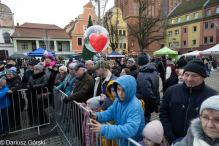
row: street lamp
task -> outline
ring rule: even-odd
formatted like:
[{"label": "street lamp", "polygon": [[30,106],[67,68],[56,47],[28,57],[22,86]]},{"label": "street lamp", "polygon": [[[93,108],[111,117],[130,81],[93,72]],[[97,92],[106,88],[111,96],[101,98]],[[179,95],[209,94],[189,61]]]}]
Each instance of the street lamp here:
[{"label": "street lamp", "polygon": [[[90,2],[92,5],[95,16],[95,26],[97,24],[96,20],[96,16],[98,16],[98,22],[100,26],[101,24],[101,19],[103,19],[104,14],[106,5],[108,1],[109,0],[90,0]],[[102,24],[103,26],[103,22],[102,20]]]}]

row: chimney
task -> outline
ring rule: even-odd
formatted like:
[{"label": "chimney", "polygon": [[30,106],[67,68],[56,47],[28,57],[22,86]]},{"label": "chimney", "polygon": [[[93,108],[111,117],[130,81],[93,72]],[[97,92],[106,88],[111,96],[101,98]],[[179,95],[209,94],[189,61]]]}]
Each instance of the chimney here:
[{"label": "chimney", "polygon": [[191,4],[193,4],[195,0],[191,0]]}]

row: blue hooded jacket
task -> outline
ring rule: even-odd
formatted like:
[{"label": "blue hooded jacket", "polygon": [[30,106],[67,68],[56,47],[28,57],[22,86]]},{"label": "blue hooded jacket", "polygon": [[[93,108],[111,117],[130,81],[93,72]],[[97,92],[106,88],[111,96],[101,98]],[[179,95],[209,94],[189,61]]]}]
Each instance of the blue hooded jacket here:
[{"label": "blue hooded jacket", "polygon": [[135,95],[136,91],[136,83],[135,78],[129,75],[125,75],[120,77],[113,83],[113,87],[116,93],[117,97],[118,97],[117,90],[117,84],[118,84],[123,87],[125,94],[125,99],[126,100],[122,101],[118,98],[115,99],[113,105],[108,108],[109,109],[104,112],[100,113],[95,113],[98,117],[98,122],[102,123],[114,120],[114,125],[110,125],[106,124],[102,125],[100,133],[102,135],[106,138],[104,139],[111,140],[116,139],[118,144],[119,143],[119,139],[121,139],[121,145],[123,146],[127,146],[129,141],[125,138],[131,138],[135,140],[135,141],[139,141],[142,137],[142,133],[143,129],[145,126],[144,114],[143,109],[140,103]]},{"label": "blue hooded jacket", "polygon": [[[0,89],[0,109],[3,109],[10,106],[11,105],[10,102],[8,93],[7,93],[9,89],[7,84],[6,86]],[[7,101],[7,106],[6,103],[6,99]]]}]

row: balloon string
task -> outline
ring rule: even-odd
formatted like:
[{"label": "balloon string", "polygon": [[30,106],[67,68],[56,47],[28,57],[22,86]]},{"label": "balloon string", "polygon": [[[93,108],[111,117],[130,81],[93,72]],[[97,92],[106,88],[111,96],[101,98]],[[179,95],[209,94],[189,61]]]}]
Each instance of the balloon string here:
[{"label": "balloon string", "polygon": [[103,95],[103,88],[102,81],[103,83],[102,78],[102,74],[101,61],[101,56],[99,52],[100,64],[100,68],[101,80],[101,90]]}]

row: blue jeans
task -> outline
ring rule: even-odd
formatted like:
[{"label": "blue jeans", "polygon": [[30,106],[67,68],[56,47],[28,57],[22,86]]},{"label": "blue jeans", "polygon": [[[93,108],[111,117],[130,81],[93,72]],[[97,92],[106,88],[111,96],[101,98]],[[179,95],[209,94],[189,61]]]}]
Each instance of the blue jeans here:
[{"label": "blue jeans", "polygon": [[9,119],[8,113],[9,115],[9,108],[3,108],[5,109],[1,109],[0,118],[1,119],[2,117],[2,120],[0,120],[0,134],[7,132],[9,132],[8,117]]}]

